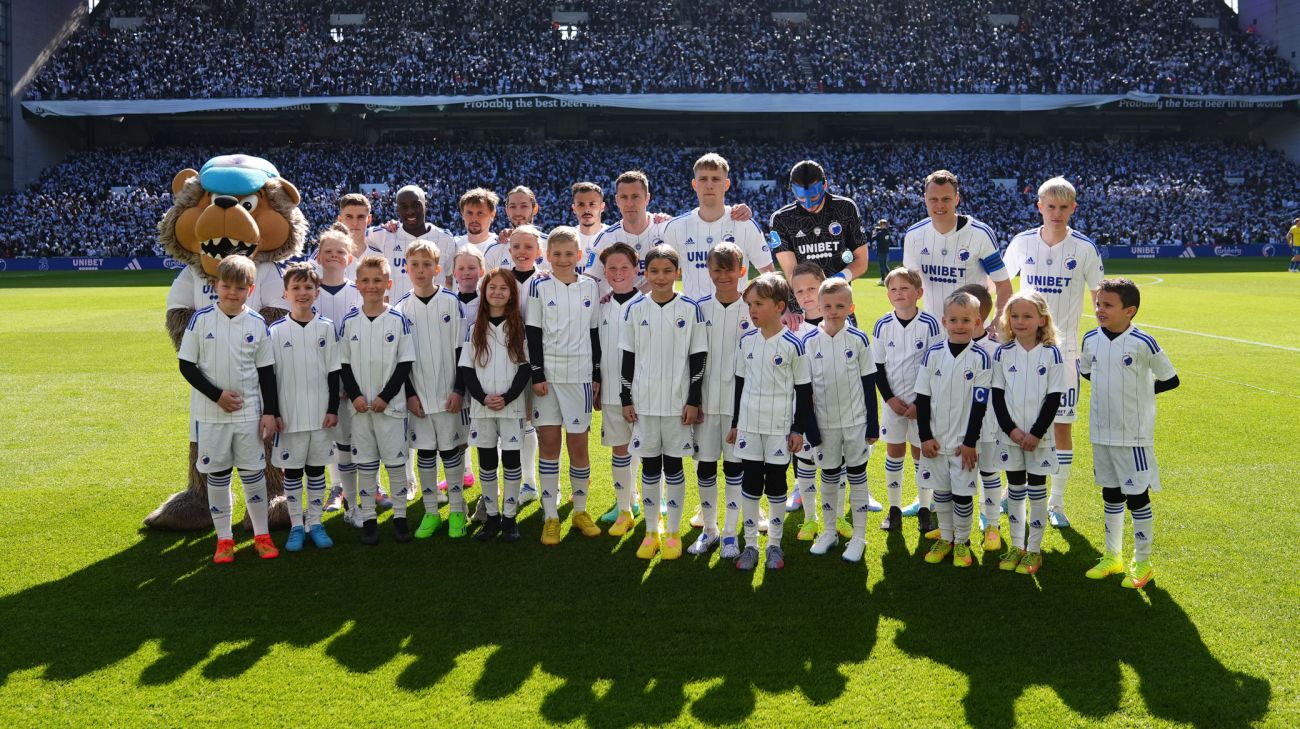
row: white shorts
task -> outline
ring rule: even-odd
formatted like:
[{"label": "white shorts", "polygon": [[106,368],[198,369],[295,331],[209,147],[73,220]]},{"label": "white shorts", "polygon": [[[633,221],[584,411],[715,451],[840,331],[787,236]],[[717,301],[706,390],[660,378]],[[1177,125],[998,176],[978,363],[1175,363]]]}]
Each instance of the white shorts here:
[{"label": "white shorts", "polygon": [[260,420],[253,420],[235,423],[211,423],[191,421],[191,433],[195,436],[198,447],[196,468],[201,473],[213,473],[235,468],[247,470],[262,470],[266,464],[265,446],[258,434]]},{"label": "white shorts", "polygon": [[1047,476],[1055,474],[1058,466],[1056,452],[1054,444],[1051,440],[1041,441],[1035,450],[1028,452],[1012,442],[999,440],[997,444],[998,450],[999,470],[1006,471],[1025,471],[1029,474]]},{"label": "white shorts", "polygon": [[841,466],[854,467],[868,463],[872,448],[866,438],[866,423],[844,428],[826,428],[821,431],[822,443],[814,449],[816,466],[821,469],[835,469]]},{"label": "white shorts", "polygon": [[548,426],[563,426],[566,432],[581,433],[590,430],[593,406],[593,391],[591,383],[561,383],[547,382],[547,396],[533,396],[533,425],[537,427]]},{"label": "white shorts", "polygon": [[626,446],[632,441],[632,425],[625,420],[622,415],[622,407],[620,403],[602,403],[601,432],[601,444],[605,446]]},{"label": "white shorts", "polygon": [[469,427],[469,445],[476,448],[498,448],[502,450],[520,450],[523,442],[526,427],[523,418],[479,418],[473,420]]},{"label": "white shorts", "polygon": [[734,444],[725,442],[731,427],[731,415],[705,414],[702,422],[693,426],[695,445],[695,461],[714,462],[721,460],[734,463],[740,460],[736,453]]},{"label": "white shorts", "polygon": [[272,448],[273,464],[282,469],[301,469],[307,466],[325,466],[332,462],[334,454],[333,442],[329,431],[324,429],[276,434]]},{"label": "white shorts", "polygon": [[466,443],[466,438],[469,427],[466,411],[431,413],[422,418],[408,416],[409,438],[411,449],[428,451],[433,450],[445,451],[458,448]]},{"label": "white shorts", "polygon": [[1000,448],[997,440],[981,440],[977,442],[976,448],[979,460],[978,465],[978,470],[987,473],[996,473],[1005,469],[1000,458]]},{"label": "white shorts", "polygon": [[1119,487],[1125,495],[1138,495],[1149,489],[1153,492],[1160,492],[1160,482],[1154,447],[1114,446],[1093,444],[1094,478],[1100,487]]},{"label": "white shorts", "polygon": [[682,424],[680,416],[661,416],[639,415],[636,423],[632,424],[631,452],[640,457],[653,457],[661,455],[682,458],[692,456],[694,452],[694,443],[691,426]]},{"label": "white shorts", "polygon": [[388,467],[404,466],[407,460],[407,439],[408,431],[406,417],[398,418],[384,413],[365,412],[355,414],[353,421],[352,446],[353,461],[357,463],[383,462]]},{"label": "white shorts", "polygon": [[350,445],[353,423],[356,413],[355,409],[350,401],[345,400],[340,403],[338,415],[338,422],[336,426],[329,430],[330,436],[335,444]]},{"label": "white shorts", "polygon": [[963,470],[960,456],[942,455],[934,458],[922,457],[920,467],[922,481],[928,481],[928,486],[939,492],[949,492],[956,495],[975,497],[979,480],[977,470]]},{"label": "white shorts", "polygon": [[1067,372],[1066,376],[1067,384],[1067,390],[1062,394],[1060,403],[1054,423],[1075,423],[1077,418],[1077,408],[1080,392],[1080,378],[1077,359],[1067,359]]},{"label": "white shorts", "polygon": [[791,455],[788,449],[788,435],[766,435],[750,433],[745,431],[737,431],[735,447],[735,454],[740,460],[759,461],[775,465],[788,465],[791,461]]},{"label": "white shorts", "polygon": [[880,426],[881,440],[888,444],[897,444],[908,443],[914,446],[920,446],[919,431],[917,420],[898,415],[887,405],[882,405],[880,417]]}]

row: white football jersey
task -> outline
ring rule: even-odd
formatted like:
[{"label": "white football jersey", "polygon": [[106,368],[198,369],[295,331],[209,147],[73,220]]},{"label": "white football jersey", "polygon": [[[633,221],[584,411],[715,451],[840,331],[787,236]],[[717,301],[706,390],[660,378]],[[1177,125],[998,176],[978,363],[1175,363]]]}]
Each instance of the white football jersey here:
[{"label": "white football jersey", "polygon": [[686,404],[690,382],[690,354],[706,352],[708,346],[703,315],[696,301],[678,294],[664,304],[656,303],[647,293],[630,300],[625,306],[619,346],[622,351],[633,353],[636,358],[632,386],[632,400],[638,415],[655,416],[680,416]]},{"label": "white football jersey", "polygon": [[[992,442],[996,440],[999,427],[994,409],[990,398],[986,408],[980,435],[980,442]],[[983,349],[991,361],[995,359],[1000,344],[991,338],[981,333],[981,337],[973,341],[975,345]],[[990,378],[990,387],[993,381],[991,373]]]},{"label": "white football jersey", "polygon": [[318,315],[304,325],[288,316],[270,324],[271,346],[278,389],[280,414],[284,424],[284,432],[302,432],[322,429],[329,404],[328,374],[340,369],[340,348],[338,344],[338,327],[331,321]]},{"label": "white football jersey", "polygon": [[748,307],[741,298],[725,306],[710,294],[698,302],[705,324],[708,351],[703,386],[703,412],[712,415],[731,416],[734,409],[734,381],[736,369],[735,361],[740,337],[753,327],[748,314]]},{"label": "white football jersey", "polygon": [[998,251],[995,233],[986,225],[970,216],[958,216],[957,226],[946,234],[940,234],[933,227],[931,219],[927,218],[911,226],[904,236],[903,266],[921,272],[924,288],[923,309],[942,322],[944,300],[957,289],[969,283],[984,284],[986,277],[998,282],[1008,280],[1006,268]]},{"label": "white football jersey", "polygon": [[640,272],[634,285],[639,289],[644,283],[644,257],[654,247],[664,243],[663,224],[655,223],[651,215],[647,214],[647,227],[639,234],[631,234],[624,229],[622,222],[609,226],[596,238],[594,245],[594,256],[590,266],[586,268],[585,273],[601,282],[603,294],[609,288],[604,284],[603,265],[599,259],[599,254],[615,243],[621,242],[630,245],[641,259]]},{"label": "white football jersey", "polygon": [[196,364],[202,373],[217,387],[240,393],[244,407],[228,414],[198,390],[191,388],[191,419],[207,423],[234,423],[260,420],[263,408],[257,368],[274,365],[274,356],[271,350],[268,327],[261,316],[247,307],[234,317],[228,316],[215,306],[207,306],[194,312],[183,334],[177,358]]},{"label": "white football jersey", "polygon": [[744,290],[750,264],[760,269],[773,263],[772,254],[756,220],[738,222],[730,218],[731,206],[725,206],[722,218],[712,222],[706,222],[699,216],[699,207],[687,214],[674,218],[664,225],[663,241],[675,249],[680,259],[683,292],[687,297],[701,298],[713,292],[713,285],[708,273],[707,256],[715,244],[726,242],[738,246],[742,252],[746,275],[737,282],[738,290]]},{"label": "white football jersey", "polygon": [[348,314],[355,310],[359,310],[363,303],[359,291],[350,279],[337,288],[322,284],[319,296],[314,308],[320,316],[331,321],[341,330],[341,323]]},{"label": "white football jersey", "polygon": [[1079,232],[1071,229],[1065,239],[1055,245],[1049,245],[1042,239],[1041,227],[1019,233],[1012,239],[1003,257],[1009,277],[1021,276],[1020,291],[1039,291],[1047,300],[1050,313],[1062,337],[1061,347],[1069,359],[1078,359],[1079,326],[1085,300],[1089,299],[1087,292],[1096,291],[1104,275],[1103,260],[1095,243]]},{"label": "white football jersey", "polygon": [[[468,235],[462,235],[454,236],[455,250],[458,251],[468,246],[472,246],[481,254],[485,252],[487,248],[493,245],[497,242],[497,235],[489,232],[488,237],[480,243],[474,243],[470,241]],[[449,269],[451,264],[444,264],[444,269]]]},{"label": "white football jersey", "polygon": [[595,263],[596,263],[598,254],[595,248],[595,242],[599,237],[609,226],[602,223],[596,233],[590,234],[583,233],[579,228],[579,239],[582,256],[577,269],[578,273],[583,273]]},{"label": "white football jersey", "polygon": [[756,326],[741,336],[738,345],[735,374],[744,380],[737,430],[760,435],[785,435],[790,433],[793,425],[795,386],[811,383],[811,375],[802,342],[784,326],[770,339],[765,338]]},{"label": "white football jersey", "polygon": [[590,331],[600,326],[600,315],[598,285],[592,278],[579,274],[573,283],[566,284],[551,276],[534,276],[529,283],[525,316],[526,325],[540,328],[543,336],[544,373],[547,381],[557,383],[591,383],[594,363]]},{"label": "white football jersey", "polygon": [[[1008,411],[1018,427],[1028,433],[1036,421],[1043,402],[1048,394],[1054,392],[1064,394],[1067,388],[1066,363],[1060,350],[1056,346],[1039,344],[1027,351],[1019,343],[1013,342],[1000,346],[996,351],[992,388],[1003,390]],[[1040,441],[1042,445],[1050,446],[1054,445],[1054,429],[1050,426]]]},{"label": "white football jersey", "polygon": [[[485,393],[489,395],[503,395],[508,392],[521,364],[511,361],[505,330],[505,323],[493,324],[489,322],[486,336],[487,354],[486,361],[480,365],[468,332],[462,348],[459,365],[473,369]],[[476,419],[489,418],[520,419],[525,417],[525,395],[520,395],[499,411],[492,410],[473,398],[469,398],[471,417]],[[526,360],[522,366],[528,367]]]},{"label": "white football jersey", "polygon": [[452,260],[456,247],[454,238],[444,230],[430,223],[426,223],[427,229],[424,234],[417,236],[410,235],[400,225],[395,233],[390,233],[381,226],[373,227],[367,230],[366,243],[370,253],[380,253],[388,258],[391,270],[392,287],[389,291],[389,301],[395,302],[413,287],[406,269],[406,251],[412,241],[422,239],[436,246],[439,252],[440,263]]},{"label": "white football jersey", "polygon": [[843,428],[867,424],[866,394],[862,386],[862,378],[876,372],[868,336],[847,323],[838,333],[832,336],[819,326],[802,340],[813,386],[814,409],[820,428]]},{"label": "white football jersey", "polygon": [[1154,446],[1155,403],[1154,382],[1169,379],[1177,374],[1167,355],[1152,336],[1131,325],[1124,333],[1111,341],[1099,327],[1085,334],[1082,343],[1078,371],[1090,375],[1092,385],[1089,413],[1090,436],[1094,444],[1117,446]]},{"label": "white football jersey", "polygon": [[466,329],[463,306],[458,297],[445,287],[440,287],[427,304],[411,290],[392,307],[402,314],[409,323],[412,333],[414,352],[414,362],[411,376],[415,391],[426,414],[444,412],[444,404],[452,392],[456,374],[456,350],[464,340]]},{"label": "white football jersey", "polygon": [[963,442],[973,403],[978,402],[990,405],[990,386],[992,382],[992,360],[984,349],[974,343],[969,343],[954,357],[947,342],[943,341],[932,346],[926,353],[916,384],[915,394],[930,396],[931,412],[930,429],[943,454],[952,455]]},{"label": "white football jersey", "polygon": [[[484,250],[485,268],[485,273],[499,267],[514,271],[515,266],[511,257],[508,243],[492,243]],[[535,261],[535,271],[546,272],[550,270],[549,262],[546,262],[544,252]]]},{"label": "white football jersey", "polygon": [[[219,299],[215,286],[215,281],[207,278],[193,266],[186,266],[176,277],[170,287],[166,301],[166,310],[181,309],[190,309],[197,310],[216,305]],[[250,300],[249,305],[252,308]]]},{"label": "white football jersey", "polygon": [[620,391],[622,351],[620,347],[620,342],[625,304],[641,294],[633,291],[628,299],[621,303],[612,294],[600,304],[600,331],[602,362],[601,366],[602,374],[601,403],[616,410],[621,407]]},{"label": "white football jersey", "polygon": [[280,263],[266,262],[257,263],[255,288],[247,304],[251,308],[259,312],[264,309],[279,309],[287,311],[291,308],[284,298],[283,270],[286,266]]},{"label": "white football jersey", "polygon": [[916,380],[926,353],[933,345],[944,341],[945,336],[937,318],[923,311],[918,311],[918,315],[904,326],[892,311],[875,322],[871,343],[874,361],[886,379],[892,393],[905,403],[911,404],[914,400]]},{"label": "white football jersey", "polygon": [[[347,315],[341,327],[340,363],[349,365],[363,397],[368,401],[375,399],[385,387],[399,362],[414,362],[414,345],[410,324],[401,313],[391,308],[371,320],[360,308]],[[401,418],[406,416],[406,396],[399,390],[383,413],[391,417]]]}]

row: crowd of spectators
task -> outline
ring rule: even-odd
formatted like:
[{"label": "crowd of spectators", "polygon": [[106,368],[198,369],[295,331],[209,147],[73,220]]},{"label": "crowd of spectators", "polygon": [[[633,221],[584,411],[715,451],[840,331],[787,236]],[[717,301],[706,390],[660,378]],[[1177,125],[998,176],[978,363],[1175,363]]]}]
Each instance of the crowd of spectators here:
[{"label": "crowd of spectators", "polygon": [[[933,169],[950,169],[961,178],[962,210],[990,224],[1004,245],[1011,235],[1041,222],[1034,205],[1038,183],[1059,173],[1079,188],[1079,208],[1072,225],[1104,245],[1175,245],[1273,242],[1300,212],[1300,169],[1278,153],[1254,146],[1194,140],[1008,140],[977,143],[908,138],[890,141],[795,144],[732,142],[709,148],[664,143],[612,144],[568,141],[521,145],[475,143],[365,146],[317,143],[239,151],[266,157],[298,188],[313,237],[334,219],[338,197],[371,182],[387,185],[387,193],[372,195],[376,223],[395,218],[394,192],[410,182],[428,191],[430,220],[457,233],[464,232],[455,205],[460,193],[484,185],[503,195],[515,185],[529,185],[540,199],[539,225],[572,224],[568,185],[586,179],[602,185],[607,193],[606,223],[618,220],[611,182],[622,170],[643,169],[652,181],[652,210],[675,214],[688,211],[697,203],[689,184],[692,161],[706,151],[718,151],[731,162],[733,187],[728,199],[747,202],[763,224],[774,210],[792,200],[785,183],[790,165],[806,157],[823,163],[833,191],[856,199],[867,225],[884,218],[898,234],[925,215],[920,180]],[[86,150],[45,171],[37,181],[16,194],[0,196],[8,224],[0,228],[0,256],[156,256],[156,223],[170,204],[169,184],[176,172],[231,150],[196,146]],[[507,226],[503,210],[498,213],[496,229]]]},{"label": "crowd of spectators", "polygon": [[[1237,29],[1235,16],[1219,0],[923,0],[576,0],[565,5],[590,16],[584,25],[553,23],[553,4],[522,0],[460,0],[454,3],[421,3],[381,0],[106,0],[84,26],[72,34],[25,91],[28,99],[126,99],[542,93],[735,93],[750,92],[1107,94],[1131,92],[1198,94],[1271,95],[1300,93],[1300,77],[1262,39]],[[331,25],[330,13],[365,14],[361,25]],[[786,8],[808,13],[800,24],[775,19],[772,13]],[[144,19],[137,27],[111,27],[113,17]],[[1216,29],[1200,29],[1191,18],[1217,18]],[[1015,16],[1015,22],[993,25],[990,15]]]}]

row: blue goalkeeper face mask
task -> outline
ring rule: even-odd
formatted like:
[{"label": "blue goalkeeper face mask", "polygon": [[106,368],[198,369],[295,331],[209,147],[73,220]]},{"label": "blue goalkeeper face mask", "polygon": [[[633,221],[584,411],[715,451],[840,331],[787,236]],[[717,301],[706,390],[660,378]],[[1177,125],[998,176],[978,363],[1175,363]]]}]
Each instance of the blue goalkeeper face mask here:
[{"label": "blue goalkeeper face mask", "polygon": [[817,208],[824,202],[826,194],[826,182],[822,180],[807,186],[801,186],[791,183],[791,188],[796,197],[798,204],[807,210],[811,211]]}]

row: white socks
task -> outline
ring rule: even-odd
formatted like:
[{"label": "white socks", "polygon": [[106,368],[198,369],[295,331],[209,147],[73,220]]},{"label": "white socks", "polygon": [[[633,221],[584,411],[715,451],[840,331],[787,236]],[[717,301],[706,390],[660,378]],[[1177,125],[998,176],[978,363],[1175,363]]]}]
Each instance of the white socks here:
[{"label": "white socks", "polygon": [[211,474],[206,475],[209,510],[218,539],[233,539],[232,522],[233,503],[231,489],[232,474],[228,473],[223,475]]},{"label": "white socks", "polygon": [[1073,450],[1057,450],[1057,473],[1051,477],[1051,487],[1048,505],[1052,508],[1063,508],[1064,496],[1068,482],[1073,460]]}]

